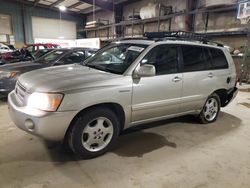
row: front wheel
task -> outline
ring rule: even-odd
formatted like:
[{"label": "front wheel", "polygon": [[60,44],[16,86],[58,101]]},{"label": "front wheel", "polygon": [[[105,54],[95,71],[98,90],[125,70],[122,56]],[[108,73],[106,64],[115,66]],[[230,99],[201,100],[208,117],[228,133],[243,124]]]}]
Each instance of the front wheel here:
[{"label": "front wheel", "polygon": [[215,94],[210,95],[206,101],[206,102],[199,116],[200,121],[205,124],[215,122],[219,114],[220,110],[220,99],[218,95],[214,93]]},{"label": "front wheel", "polygon": [[85,159],[92,158],[99,156],[103,154],[109,150],[115,141],[119,134],[120,123],[117,117],[114,112],[107,108],[93,108],[82,114],[77,120],[74,124],[71,130],[69,137],[69,144],[71,148],[76,154]]}]

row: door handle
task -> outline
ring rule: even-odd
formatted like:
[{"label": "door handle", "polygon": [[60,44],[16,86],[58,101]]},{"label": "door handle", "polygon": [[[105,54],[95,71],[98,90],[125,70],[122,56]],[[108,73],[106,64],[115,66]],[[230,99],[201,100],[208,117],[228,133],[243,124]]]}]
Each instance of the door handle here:
[{"label": "door handle", "polygon": [[210,78],[212,78],[214,76],[213,73],[209,73],[208,76]]},{"label": "door handle", "polygon": [[173,78],[172,81],[174,82],[178,82],[182,80],[183,79],[177,76]]}]

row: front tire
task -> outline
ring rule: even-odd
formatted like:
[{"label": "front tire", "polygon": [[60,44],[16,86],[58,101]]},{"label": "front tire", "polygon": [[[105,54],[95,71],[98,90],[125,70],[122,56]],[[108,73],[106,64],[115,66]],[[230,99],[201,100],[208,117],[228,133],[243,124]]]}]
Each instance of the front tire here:
[{"label": "front tire", "polygon": [[119,135],[120,127],[119,119],[117,117],[114,112],[107,108],[93,108],[81,114],[80,116],[73,125],[69,135],[69,143],[71,150],[82,158],[87,159],[96,157],[101,155],[108,151],[112,146]]},{"label": "front tire", "polygon": [[205,124],[215,122],[219,114],[221,105],[220,99],[218,95],[214,93],[213,94],[209,96],[200,114],[199,113],[199,118],[201,122],[201,123]]}]

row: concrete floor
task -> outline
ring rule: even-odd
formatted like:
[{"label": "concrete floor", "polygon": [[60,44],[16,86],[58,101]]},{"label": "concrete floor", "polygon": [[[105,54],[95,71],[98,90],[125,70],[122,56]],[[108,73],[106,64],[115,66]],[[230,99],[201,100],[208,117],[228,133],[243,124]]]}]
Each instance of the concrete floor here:
[{"label": "concrete floor", "polygon": [[10,120],[8,115],[6,103],[0,102],[0,187],[5,188],[9,187],[44,188],[94,187],[101,188],[117,187],[174,188],[203,188],[207,187],[216,188],[250,188],[250,92],[240,92],[235,100],[227,107],[222,110],[217,122],[209,125],[202,125],[196,122],[194,118],[190,117],[179,118],[143,126],[139,129],[130,130],[119,139],[115,147],[112,151],[101,157],[90,160],[79,160],[73,155],[62,150],[59,144],[48,148],[44,142],[40,139],[30,135],[16,128]]}]

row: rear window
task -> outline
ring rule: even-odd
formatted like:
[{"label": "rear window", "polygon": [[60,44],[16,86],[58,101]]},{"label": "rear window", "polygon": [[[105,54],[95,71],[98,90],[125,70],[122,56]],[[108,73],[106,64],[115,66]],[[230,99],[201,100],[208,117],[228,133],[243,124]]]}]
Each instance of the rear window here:
[{"label": "rear window", "polygon": [[199,71],[210,70],[223,69],[227,69],[228,67],[228,63],[224,53],[221,49],[204,47],[200,46],[182,45],[181,48],[182,48],[183,62],[183,71],[186,72]]},{"label": "rear window", "polygon": [[209,48],[211,58],[212,68],[215,69],[227,69],[228,67],[228,63],[224,53],[221,49]]}]

